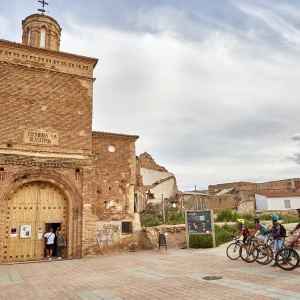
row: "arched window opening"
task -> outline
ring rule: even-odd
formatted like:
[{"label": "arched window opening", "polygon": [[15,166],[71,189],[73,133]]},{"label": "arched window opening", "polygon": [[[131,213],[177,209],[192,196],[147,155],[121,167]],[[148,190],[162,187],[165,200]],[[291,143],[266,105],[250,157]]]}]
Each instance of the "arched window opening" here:
[{"label": "arched window opening", "polygon": [[41,48],[45,48],[46,46],[46,30],[45,28],[41,28],[40,35],[40,46]]},{"label": "arched window opening", "polygon": [[31,31],[29,28],[27,31],[27,45],[30,45],[31,37]]}]

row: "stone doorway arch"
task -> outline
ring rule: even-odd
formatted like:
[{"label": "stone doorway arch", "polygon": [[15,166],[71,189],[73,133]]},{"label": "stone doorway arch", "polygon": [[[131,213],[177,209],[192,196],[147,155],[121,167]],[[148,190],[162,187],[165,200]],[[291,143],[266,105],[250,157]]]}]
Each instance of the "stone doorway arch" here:
[{"label": "stone doorway arch", "polygon": [[[11,229],[8,225],[10,220],[9,216],[8,205],[11,198],[12,200],[19,191],[25,187],[29,187],[29,195],[30,193],[30,187],[35,190],[37,189],[36,185],[44,185],[49,189],[53,189],[56,196],[53,198],[59,198],[58,194],[61,194],[66,203],[66,231],[65,233],[68,239],[68,243],[66,249],[66,258],[81,258],[82,254],[82,198],[75,186],[68,178],[55,171],[44,171],[38,170],[36,171],[26,171],[16,174],[5,187],[3,187],[0,197],[0,208],[2,212],[0,215],[0,223],[4,225],[0,231],[0,237],[2,237],[0,243],[0,261],[3,262],[8,261],[4,257],[10,253],[6,253],[8,248],[5,244],[5,238],[11,234]],[[18,209],[22,210],[30,206],[21,205],[21,202]],[[30,220],[30,213],[28,218],[23,220]],[[36,234],[36,229],[35,227],[34,234]],[[14,260],[16,261],[20,260],[19,258]],[[32,196],[24,196],[28,198]],[[19,214],[15,214],[16,217]]]}]

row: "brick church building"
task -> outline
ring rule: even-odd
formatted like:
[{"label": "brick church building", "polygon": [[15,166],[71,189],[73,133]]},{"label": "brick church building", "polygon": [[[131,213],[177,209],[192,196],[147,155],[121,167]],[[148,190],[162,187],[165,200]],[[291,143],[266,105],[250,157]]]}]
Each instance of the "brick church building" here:
[{"label": "brick church building", "polygon": [[139,228],[139,220],[135,210],[134,200],[136,179],[136,164],[135,143],[139,136],[92,131],[93,84],[94,82],[93,71],[97,64],[97,59],[59,51],[60,45],[61,27],[52,17],[42,14],[33,14],[23,20],[22,25],[23,31],[22,44],[0,39],[0,224],[0,263],[39,260],[44,259],[45,242],[43,235],[51,227],[55,229],[60,227],[67,240],[65,258],[78,258],[98,252],[97,236],[105,240],[108,248],[123,247],[136,238],[134,234]]}]

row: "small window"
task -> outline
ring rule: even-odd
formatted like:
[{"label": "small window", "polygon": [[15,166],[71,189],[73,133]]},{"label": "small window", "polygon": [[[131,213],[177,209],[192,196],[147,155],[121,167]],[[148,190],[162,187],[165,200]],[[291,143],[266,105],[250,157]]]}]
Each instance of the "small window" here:
[{"label": "small window", "polygon": [[46,46],[46,30],[45,28],[41,28],[40,37],[40,46],[41,48],[45,48]]},{"label": "small window", "polygon": [[116,150],[116,146],[112,145],[109,145],[108,147],[108,151],[112,153],[114,153]]},{"label": "small window", "polygon": [[129,222],[126,221],[122,222],[122,234],[132,234],[133,232],[132,226],[132,222]]},{"label": "small window", "polygon": [[290,199],[285,199],[284,201],[284,205],[285,209],[290,209],[291,207]]},{"label": "small window", "polygon": [[31,37],[31,30],[28,30],[27,33],[27,45],[29,46],[30,45]]}]

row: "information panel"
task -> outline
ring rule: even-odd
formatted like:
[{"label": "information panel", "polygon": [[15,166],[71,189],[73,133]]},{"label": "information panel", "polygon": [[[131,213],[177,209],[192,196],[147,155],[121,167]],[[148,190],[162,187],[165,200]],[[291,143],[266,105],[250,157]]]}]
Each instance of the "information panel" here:
[{"label": "information panel", "polygon": [[214,226],[213,219],[213,210],[201,210],[197,211],[186,211],[185,215],[186,219],[186,235],[187,247],[189,247],[189,236],[193,234],[207,234],[212,235],[213,243],[213,247],[217,246],[216,245]]},{"label": "information panel", "polygon": [[212,232],[212,224],[211,220],[212,220],[211,212],[212,211],[209,210],[205,211],[201,211],[187,212],[187,216],[188,230],[190,234],[194,233],[198,233],[211,234]]}]

